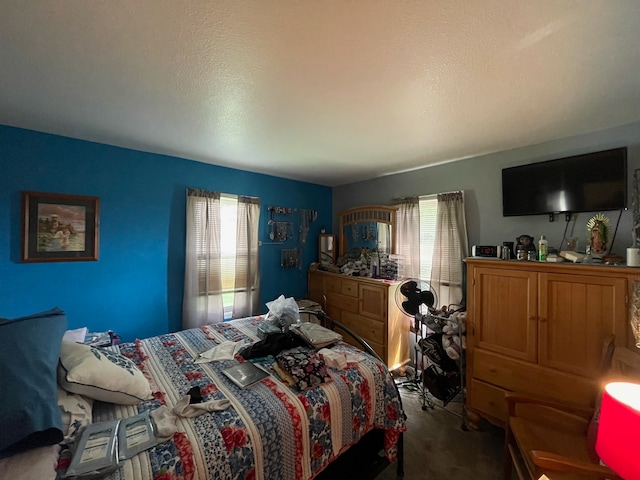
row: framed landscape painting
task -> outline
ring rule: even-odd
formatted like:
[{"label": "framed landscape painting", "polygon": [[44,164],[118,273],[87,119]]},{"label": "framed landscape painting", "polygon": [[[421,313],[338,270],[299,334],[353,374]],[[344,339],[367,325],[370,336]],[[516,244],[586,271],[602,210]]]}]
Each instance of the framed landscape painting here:
[{"label": "framed landscape painting", "polygon": [[98,260],[99,230],[99,197],[23,191],[22,196],[23,211],[22,240],[22,262],[94,261]]}]

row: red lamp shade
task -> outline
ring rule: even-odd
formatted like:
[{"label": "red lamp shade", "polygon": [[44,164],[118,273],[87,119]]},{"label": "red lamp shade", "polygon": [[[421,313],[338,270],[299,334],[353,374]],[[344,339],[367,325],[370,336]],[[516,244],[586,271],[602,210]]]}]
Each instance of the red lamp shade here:
[{"label": "red lamp shade", "polygon": [[638,447],[640,440],[640,385],[621,382],[614,382],[608,384],[605,388],[602,399],[596,445],[596,450],[603,462],[624,479],[640,479],[640,457]]}]

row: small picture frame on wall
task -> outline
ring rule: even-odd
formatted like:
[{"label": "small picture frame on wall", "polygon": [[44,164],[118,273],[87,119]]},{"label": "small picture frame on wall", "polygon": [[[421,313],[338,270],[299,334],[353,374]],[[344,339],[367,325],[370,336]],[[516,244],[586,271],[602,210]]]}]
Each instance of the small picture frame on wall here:
[{"label": "small picture frame on wall", "polygon": [[23,191],[22,196],[23,215],[22,220],[22,262],[30,262],[98,261],[99,233],[99,197]]}]

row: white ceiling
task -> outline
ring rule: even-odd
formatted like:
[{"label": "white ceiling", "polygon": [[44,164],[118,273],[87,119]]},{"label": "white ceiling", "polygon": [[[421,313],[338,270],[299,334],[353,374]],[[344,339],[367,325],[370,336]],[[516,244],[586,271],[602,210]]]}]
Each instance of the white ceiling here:
[{"label": "white ceiling", "polygon": [[115,0],[1,0],[0,5],[0,124],[19,127],[333,186],[425,166],[599,130],[640,120],[640,3],[636,0],[403,0],[257,0],[253,1]]}]

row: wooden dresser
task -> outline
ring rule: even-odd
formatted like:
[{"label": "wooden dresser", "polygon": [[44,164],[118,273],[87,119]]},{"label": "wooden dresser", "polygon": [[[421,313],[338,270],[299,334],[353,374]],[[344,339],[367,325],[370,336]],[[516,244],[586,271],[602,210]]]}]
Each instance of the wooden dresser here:
[{"label": "wooden dresser", "polygon": [[[328,316],[344,324],[369,343],[391,370],[409,362],[410,327],[411,319],[400,311],[395,304],[395,292],[400,283],[361,277],[356,277],[316,270],[309,270],[308,275],[308,298],[319,303]],[[353,339],[345,338],[347,342],[357,345]]]},{"label": "wooden dresser", "polygon": [[516,391],[580,405],[592,405],[597,393],[603,342],[608,335],[613,334],[617,345],[633,346],[628,319],[629,303],[633,282],[640,280],[640,269],[614,266],[546,263],[481,259],[467,259],[467,389],[466,404],[470,423],[479,420],[476,414],[502,427],[507,417],[504,391]]}]

